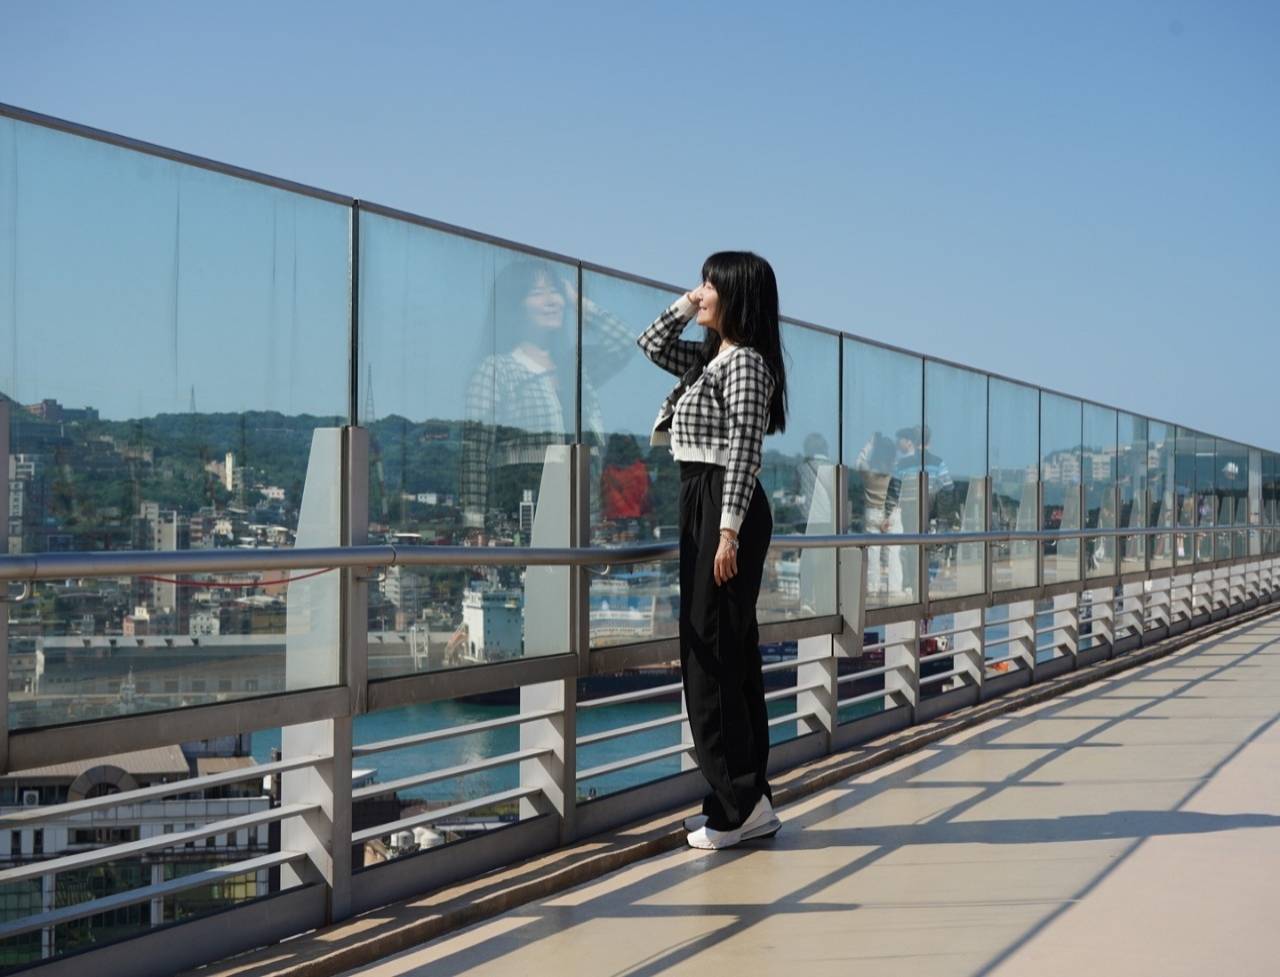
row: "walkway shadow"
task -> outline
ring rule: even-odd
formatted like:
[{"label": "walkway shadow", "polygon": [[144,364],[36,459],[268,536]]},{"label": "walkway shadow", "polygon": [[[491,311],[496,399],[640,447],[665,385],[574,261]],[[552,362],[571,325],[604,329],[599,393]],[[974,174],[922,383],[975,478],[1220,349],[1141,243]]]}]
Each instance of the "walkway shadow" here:
[{"label": "walkway shadow", "polygon": [[942,821],[912,825],[825,830],[813,828],[778,836],[774,847],[785,850],[825,850],[834,847],[887,847],[956,844],[1018,845],[1202,834],[1248,828],[1280,828],[1280,816],[1264,814],[1211,814],[1198,812],[1155,810],[1119,810],[1102,815],[1069,815],[1052,818],[952,822]]},{"label": "walkway shadow", "polygon": [[[857,911],[859,902],[807,901],[908,846],[967,844],[1007,845],[1130,839],[1130,845],[1068,902],[1082,898],[1148,838],[1280,827],[1280,817],[1258,813],[1209,814],[1181,809],[1229,761],[1280,718],[1280,709],[1257,719],[1257,729],[1225,755],[1192,776],[1150,779],[1162,783],[1191,781],[1191,789],[1169,809],[1139,809],[1005,821],[957,819],[1009,787],[1060,787],[1060,782],[1035,777],[1044,766],[1074,749],[1117,745],[1097,738],[1134,719],[1166,720],[1142,714],[1173,700],[1202,699],[1193,691],[1202,683],[1221,681],[1259,655],[1274,653],[1280,632],[1263,624],[1211,640],[1020,715],[1009,716],[957,745],[933,744],[915,761],[866,785],[855,782],[824,791],[832,800],[790,818],[782,808],[785,830],[775,840],[716,854],[669,853],[655,857],[666,863],[645,874],[643,862],[626,870],[642,876],[620,887],[608,885],[612,876],[585,883],[580,892],[601,891],[578,903],[579,889],[514,909],[500,917],[511,924],[477,944],[467,929],[406,952],[401,969],[393,957],[378,962],[379,973],[419,977],[456,977],[480,968],[489,973],[514,973],[520,949],[601,919],[696,919],[712,928],[698,935],[674,934],[622,970],[598,970],[619,977],[659,977],[673,967],[687,963],[765,920],[780,916]],[[751,901],[749,892],[731,893],[734,903],[682,904],[659,898],[683,882],[727,870],[764,854],[764,848],[782,852],[837,851],[850,846],[861,851],[779,899]],[[1089,715],[1096,727],[1058,744],[1028,743],[1021,747],[1038,754],[1016,771],[996,780],[912,782],[973,749],[1003,750],[1004,744],[991,742],[1104,697],[1133,703],[1117,716]],[[920,824],[824,829],[822,823],[896,789],[971,787],[974,792]],[[1049,925],[1062,910],[1055,907],[971,974],[982,977]],[[1203,658],[1222,659],[1210,669],[1184,678],[1175,671],[1211,649]],[[1231,653],[1222,646],[1246,634],[1261,637],[1263,644]],[[1129,695],[1141,682],[1168,677],[1171,686],[1149,694]],[[432,961],[415,967],[411,955],[430,947]],[[1010,906],[1043,906],[1044,900],[1009,900]],[[587,947],[569,937],[567,945],[582,953]],[[491,928],[496,919],[476,925]]]}]

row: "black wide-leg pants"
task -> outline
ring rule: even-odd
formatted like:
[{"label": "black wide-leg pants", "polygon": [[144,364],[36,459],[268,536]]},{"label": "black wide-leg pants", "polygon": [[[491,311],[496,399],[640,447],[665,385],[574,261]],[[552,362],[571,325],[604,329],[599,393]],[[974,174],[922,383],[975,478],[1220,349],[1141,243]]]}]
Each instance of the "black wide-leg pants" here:
[{"label": "black wide-leg pants", "polygon": [[714,578],[714,561],[719,543],[724,467],[709,464],[682,462],[680,512],[680,638],[682,678],[698,766],[711,788],[702,805],[710,827],[719,831],[737,827],[746,819],[762,795],[772,796],[767,777],[769,738],[756,608],[773,522],[767,499],[757,480],[741,529],[736,576],[718,587]]}]

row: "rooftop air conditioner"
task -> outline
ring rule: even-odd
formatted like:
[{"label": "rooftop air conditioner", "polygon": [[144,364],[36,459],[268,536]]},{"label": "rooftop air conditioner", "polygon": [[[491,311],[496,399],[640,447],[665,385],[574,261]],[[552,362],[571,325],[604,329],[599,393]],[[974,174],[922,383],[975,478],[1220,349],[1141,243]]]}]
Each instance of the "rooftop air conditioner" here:
[{"label": "rooftop air conditioner", "polygon": [[40,795],[38,790],[24,790],[22,793],[22,804],[26,807],[30,807],[39,806],[40,802]]}]

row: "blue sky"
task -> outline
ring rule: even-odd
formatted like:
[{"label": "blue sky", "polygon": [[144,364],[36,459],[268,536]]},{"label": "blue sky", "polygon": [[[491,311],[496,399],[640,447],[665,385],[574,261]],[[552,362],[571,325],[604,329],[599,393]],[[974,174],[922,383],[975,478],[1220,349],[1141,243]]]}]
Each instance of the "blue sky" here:
[{"label": "blue sky", "polygon": [[722,247],[753,247],[774,262],[788,314],[1273,448],[1275,369],[1280,357],[1280,4],[1243,2],[710,4],[74,3],[0,1],[0,101],[206,155],[669,281],[691,284],[703,256]]}]

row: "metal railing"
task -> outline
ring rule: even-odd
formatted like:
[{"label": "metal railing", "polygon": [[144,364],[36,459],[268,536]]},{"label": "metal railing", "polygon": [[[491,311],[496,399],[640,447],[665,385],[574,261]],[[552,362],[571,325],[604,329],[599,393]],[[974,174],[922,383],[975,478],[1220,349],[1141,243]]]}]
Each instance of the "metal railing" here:
[{"label": "metal railing", "polygon": [[[322,889],[323,922],[557,844],[692,796],[697,772],[661,778],[648,786],[594,800],[580,798],[580,783],[673,757],[689,770],[692,747],[684,711],[579,736],[572,716],[579,711],[673,695],[681,686],[672,684],[576,701],[574,681],[592,674],[591,655],[568,648],[550,682],[560,695],[552,707],[523,706],[513,715],[350,746],[350,721],[369,700],[368,688],[309,704],[304,721],[345,727],[345,732],[324,733],[333,750],[65,804],[0,813],[0,827],[17,830],[285,772],[325,770],[304,795],[265,810],[0,870],[0,886],[37,881],[49,893],[59,874],[117,862],[268,824],[308,826],[308,834],[327,836],[320,848],[297,844],[192,873],[0,923],[0,939],[38,931],[225,880],[284,867],[295,870],[293,885]],[[1105,580],[1083,579],[1020,593],[1005,613],[987,616],[1007,595],[989,590],[976,606],[949,611],[950,622],[930,627],[921,604],[876,609],[885,637],[863,642],[868,623],[859,550],[891,542],[882,534],[841,533],[822,536],[779,536],[770,543],[772,553],[818,548],[842,551],[838,574],[857,574],[852,603],[841,603],[834,626],[798,639],[798,657],[766,664],[766,673],[796,672],[793,683],[768,692],[767,701],[796,704],[768,721],[773,728],[796,723],[797,734],[775,747],[775,764],[784,767],[1051,675],[1176,630],[1271,599],[1276,583],[1276,559],[1252,557],[1205,566],[1175,567]],[[676,544],[613,547],[513,548],[354,546],[271,551],[91,553],[0,556],[0,582],[28,584],[71,577],[332,568],[347,573],[355,601],[372,568],[391,566],[590,566],[647,563],[676,556]],[[352,759],[513,727],[521,731],[521,747],[465,763],[355,788],[326,772],[350,769]],[[460,842],[358,873],[337,855],[424,826],[513,803],[521,805],[521,818],[480,848]],[[351,804],[503,767],[520,768],[520,785],[353,830]],[[1169,534],[1167,526],[1149,529],[1002,531],[893,535],[894,545],[983,544]],[[172,742],[162,714],[142,714],[86,723],[90,751],[107,752],[123,730],[130,742],[161,746]],[[579,769],[573,755],[584,747],[677,725],[683,732],[680,743]],[[276,701],[312,694],[308,691],[241,701],[227,733],[266,727],[277,720]],[[546,691],[549,675],[535,658],[468,668],[502,673],[501,683]],[[416,868],[407,882],[404,865],[455,851],[449,872],[437,875]],[[879,654],[885,663],[840,674],[836,664]],[[193,938],[191,960],[228,947]],[[54,730],[11,730],[10,742],[49,737]],[[881,708],[849,721],[838,721],[839,712],[878,703]],[[1182,590],[1191,598],[1176,620],[1168,610]],[[1054,635],[1053,657],[1045,659],[1038,640]],[[844,696],[849,684],[868,682],[879,687]],[[1035,623],[1050,602],[1055,620],[1040,628]],[[225,704],[187,707],[186,714],[225,709]],[[342,684],[370,683],[347,668]],[[414,676],[419,681],[447,680],[448,672]],[[804,622],[783,622],[776,630],[796,630]],[[1008,660],[1018,666],[1002,673],[993,667]],[[1018,627],[1005,636],[986,632]],[[1092,647],[1080,647],[1085,629]]]}]

